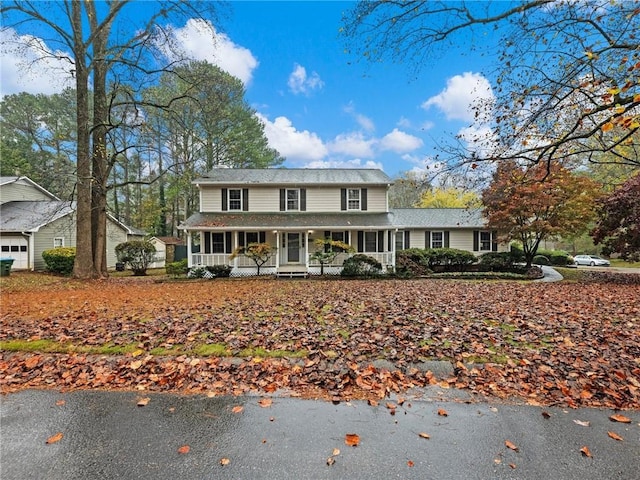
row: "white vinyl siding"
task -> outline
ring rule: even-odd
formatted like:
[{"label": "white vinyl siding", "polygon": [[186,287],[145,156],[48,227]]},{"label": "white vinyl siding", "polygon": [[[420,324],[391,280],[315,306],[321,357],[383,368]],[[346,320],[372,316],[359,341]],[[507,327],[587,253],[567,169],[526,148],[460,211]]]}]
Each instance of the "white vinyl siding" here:
[{"label": "white vinyl siding", "polygon": [[306,206],[307,208],[307,212],[339,212],[341,207],[340,200],[341,191],[340,188],[326,187],[325,188],[317,187],[315,188],[307,188]]},{"label": "white vinyl siding", "polygon": [[386,197],[387,191],[386,187],[367,187],[367,212],[387,212],[387,201]]},{"label": "white vinyl siding", "polygon": [[47,195],[24,180],[17,180],[19,181],[1,186],[0,203],[5,203],[13,201],[41,201],[52,200],[53,198]]},{"label": "white vinyl siding", "polygon": [[215,188],[204,186],[200,186],[201,192],[200,197],[201,201],[200,212],[217,212],[221,211],[222,207],[221,202],[221,188]]}]

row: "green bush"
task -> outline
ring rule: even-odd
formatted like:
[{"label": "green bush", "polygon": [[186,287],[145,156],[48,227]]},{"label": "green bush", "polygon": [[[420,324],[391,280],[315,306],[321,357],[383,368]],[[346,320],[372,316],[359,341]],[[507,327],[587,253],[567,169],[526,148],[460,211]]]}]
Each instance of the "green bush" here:
[{"label": "green bush", "polygon": [[479,256],[479,269],[483,271],[500,272],[507,272],[512,270],[516,261],[514,255],[510,252],[489,252]]},{"label": "green bush", "polygon": [[118,261],[129,265],[135,276],[141,276],[146,275],[147,266],[154,261],[156,250],[154,245],[148,241],[144,240],[132,240],[134,241],[124,242],[119,244],[115,247],[115,251]]},{"label": "green bush", "polygon": [[231,267],[227,265],[217,265],[213,266],[208,266],[205,268],[217,278],[225,277],[229,277],[232,270],[232,267]]},{"label": "green bush", "polygon": [[56,273],[64,275],[69,275],[72,273],[75,259],[76,251],[75,247],[60,247],[44,251],[43,250],[42,256],[45,262],[47,270]]},{"label": "green bush", "polygon": [[382,275],[382,265],[375,258],[362,254],[356,254],[346,259],[343,264],[343,268],[340,275],[347,277],[374,277]]},{"label": "green bush", "polygon": [[396,273],[400,276],[422,276],[432,273],[428,266],[428,257],[424,249],[411,248],[399,251],[396,254]]},{"label": "green bush", "polygon": [[225,277],[229,277],[232,267],[225,265],[217,265],[213,266],[199,266],[193,267],[189,269],[187,274],[188,278],[200,278],[211,279]]},{"label": "green bush", "polygon": [[548,257],[547,257],[543,255],[537,255],[533,257],[532,264],[536,265],[540,265],[549,266],[551,263]]},{"label": "green bush", "polygon": [[438,248],[434,249],[426,249],[425,253],[428,258],[428,265],[431,270],[433,270],[439,266],[439,270],[448,271],[465,271],[470,265],[474,264],[477,260],[476,256],[472,253],[465,250],[461,250],[449,248]]},{"label": "green bush", "polygon": [[188,271],[188,261],[186,258],[179,261],[166,264],[165,269],[167,274],[172,276],[177,277],[181,275],[186,275]]}]

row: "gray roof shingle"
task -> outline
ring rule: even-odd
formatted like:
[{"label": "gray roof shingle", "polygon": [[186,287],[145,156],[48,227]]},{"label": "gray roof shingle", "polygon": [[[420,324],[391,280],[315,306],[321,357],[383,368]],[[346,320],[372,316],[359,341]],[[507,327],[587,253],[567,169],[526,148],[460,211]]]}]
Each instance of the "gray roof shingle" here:
[{"label": "gray roof shingle", "polygon": [[58,201],[14,201],[0,205],[0,231],[7,232],[37,231],[41,227],[49,223],[65,216],[73,212],[73,206],[70,202]]},{"label": "gray roof shingle", "polygon": [[382,171],[378,169],[288,169],[284,168],[262,169],[245,169],[215,168],[204,176],[195,180],[195,184],[217,184],[236,185],[259,184],[284,185],[343,185],[356,184],[364,186],[371,185],[388,185],[393,183],[392,179]]}]

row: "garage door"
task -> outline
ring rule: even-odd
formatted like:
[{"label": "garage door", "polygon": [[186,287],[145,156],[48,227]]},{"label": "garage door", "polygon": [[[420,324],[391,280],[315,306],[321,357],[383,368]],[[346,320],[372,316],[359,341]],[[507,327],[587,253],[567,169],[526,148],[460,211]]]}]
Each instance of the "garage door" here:
[{"label": "garage door", "polygon": [[27,240],[21,237],[4,237],[0,239],[0,258],[14,258],[12,269],[28,269],[28,244]]}]

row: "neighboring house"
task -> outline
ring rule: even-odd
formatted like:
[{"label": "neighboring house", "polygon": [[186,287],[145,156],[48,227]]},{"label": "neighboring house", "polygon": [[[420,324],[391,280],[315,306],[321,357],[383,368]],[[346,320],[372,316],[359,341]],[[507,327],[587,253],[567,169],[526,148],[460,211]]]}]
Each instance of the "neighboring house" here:
[{"label": "neighboring house", "polygon": [[[57,247],[72,247],[76,245],[75,202],[63,201],[28,178],[21,176],[14,177],[0,177],[0,257],[15,259],[11,269],[45,270],[45,265],[41,252]],[[119,243],[138,238],[143,238],[144,233],[127,226],[108,215],[107,226],[107,267],[114,268],[116,263],[115,246]]]},{"label": "neighboring house", "polygon": [[184,246],[184,241],[177,237],[160,236],[162,237],[152,237],[148,240],[153,244],[156,249],[155,261],[148,268],[161,268],[165,267],[167,263],[171,263],[185,257],[180,255],[179,249]]},{"label": "neighboring house", "polygon": [[[372,169],[227,169],[219,168],[194,181],[200,192],[200,212],[190,217],[179,227],[187,232],[188,266],[231,265],[233,276],[252,275],[256,273],[255,263],[243,256],[228,260],[235,247],[266,241],[275,247],[275,254],[260,270],[265,273],[288,274],[318,274],[321,267],[310,258],[315,250],[314,240],[328,237],[351,244],[358,253],[363,253],[375,258],[387,269],[395,267],[395,251],[408,248],[429,248],[448,247],[471,251],[477,255],[498,249],[495,233],[487,230],[480,210],[454,209],[388,209],[388,190],[393,182],[383,171]],[[337,273],[347,255],[341,253],[326,272]],[[509,248],[501,244],[501,251]]]}]

